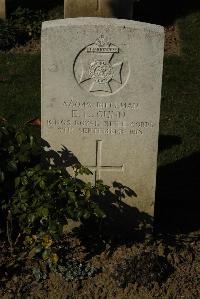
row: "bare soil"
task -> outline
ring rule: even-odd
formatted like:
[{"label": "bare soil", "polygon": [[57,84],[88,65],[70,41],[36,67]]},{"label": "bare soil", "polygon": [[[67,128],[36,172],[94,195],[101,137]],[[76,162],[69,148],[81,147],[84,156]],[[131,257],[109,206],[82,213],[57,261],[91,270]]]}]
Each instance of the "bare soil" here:
[{"label": "bare soil", "polygon": [[168,55],[180,55],[180,41],[178,25],[172,25],[165,28],[165,54]]},{"label": "bare soil", "polygon": [[[101,272],[93,277],[77,281],[67,281],[58,274],[50,273],[47,279],[41,282],[36,282],[30,274],[25,271],[21,273],[16,270],[9,278],[9,273],[3,275],[2,266],[0,281],[1,283],[0,298],[4,299],[11,298],[19,298],[42,299],[46,298],[67,299],[77,298],[82,299],[111,299],[115,298],[120,299],[128,298],[133,299],[169,298],[178,299],[182,298],[187,299],[200,299],[200,231],[186,235],[172,236],[166,235],[161,238],[156,240],[148,239],[138,242],[133,242],[122,245],[108,246],[101,251],[97,252],[93,252],[84,246],[78,239],[71,237],[67,238],[73,251],[70,257],[82,261],[87,260],[94,266],[101,268]],[[129,283],[124,287],[120,287],[117,280],[113,278],[113,274],[127,257],[140,256],[143,253],[153,253],[166,259],[173,269],[169,276],[161,284],[152,279],[152,284]],[[5,263],[5,254],[1,250],[0,264]],[[148,267],[147,262],[142,267]]]}]

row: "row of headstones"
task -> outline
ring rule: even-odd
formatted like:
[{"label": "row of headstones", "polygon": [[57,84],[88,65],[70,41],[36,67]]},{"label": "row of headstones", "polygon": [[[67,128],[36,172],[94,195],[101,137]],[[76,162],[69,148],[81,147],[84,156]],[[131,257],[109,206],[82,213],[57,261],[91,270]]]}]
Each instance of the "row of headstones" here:
[{"label": "row of headstones", "polygon": [[[93,16],[100,17],[109,17],[120,16],[127,19],[131,19],[132,18],[133,10],[133,3],[139,0],[133,0],[123,1],[117,0],[113,1],[107,0],[64,0],[64,16],[65,18],[70,17],[89,17]],[[0,19],[5,19],[6,17],[6,0],[0,0]]]}]

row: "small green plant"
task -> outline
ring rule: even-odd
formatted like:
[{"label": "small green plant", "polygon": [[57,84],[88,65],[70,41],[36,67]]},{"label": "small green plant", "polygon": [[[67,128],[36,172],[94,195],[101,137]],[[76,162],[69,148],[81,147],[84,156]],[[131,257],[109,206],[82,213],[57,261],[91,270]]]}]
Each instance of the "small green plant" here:
[{"label": "small green plant", "polygon": [[[94,201],[95,197],[104,192],[104,187],[101,191],[100,186],[93,186],[89,183],[85,183],[76,176],[72,177],[67,174],[65,170],[56,168],[42,169],[40,165],[38,165],[33,168],[30,168],[21,173],[20,176],[15,179],[15,186],[16,190],[12,198],[12,203],[11,212],[14,218],[18,219],[18,223],[22,232],[29,234],[49,233],[51,235],[56,237],[62,234],[63,226],[67,224],[67,220],[70,219],[77,221],[83,221],[92,217],[101,218],[105,216],[103,212]],[[80,173],[84,173],[82,169]]]},{"label": "small green plant", "polygon": [[1,205],[7,204],[13,195],[15,191],[15,178],[19,176],[22,171],[27,168],[33,167],[39,162],[40,158],[40,149],[33,136],[27,132],[22,128],[18,128],[11,126],[5,122],[1,122],[0,125],[0,185]]},{"label": "small green plant", "polygon": [[46,17],[45,13],[41,10],[32,10],[25,8],[18,7],[15,12],[12,13],[10,19],[6,21],[0,20],[0,50],[7,50],[15,46],[15,44],[23,44],[32,38],[37,39],[41,36],[41,25],[43,21],[44,21]]},{"label": "small green plant", "polygon": [[62,258],[58,263],[54,269],[54,271],[62,275],[67,281],[78,280],[82,280],[82,279],[94,276],[96,274],[101,271],[101,269],[94,267],[93,267],[86,263],[82,263],[76,260],[69,260],[65,258]]},{"label": "small green plant", "polygon": [[45,246],[44,238],[54,241],[62,236],[64,227],[70,219],[84,223],[89,219],[96,221],[103,219],[106,215],[96,202],[96,198],[104,196],[109,191],[109,187],[105,185],[100,181],[94,186],[81,180],[78,175],[87,174],[91,174],[88,169],[79,164],[73,165],[74,175],[70,176],[64,168],[58,168],[54,166],[47,165],[47,167],[40,163],[40,148],[33,137],[25,129],[19,128],[18,129],[3,122],[0,125],[0,204],[1,222],[2,230],[7,237],[12,252],[16,243],[21,239],[32,240],[30,251],[38,253],[43,257],[50,258],[52,253],[51,246]]},{"label": "small green plant", "polygon": [[43,20],[44,22],[45,18],[45,13],[41,10],[30,10],[32,9],[18,7],[15,12],[14,11],[11,15],[11,23],[16,33],[18,40],[21,40],[25,39],[26,40],[32,38],[39,38],[41,33],[41,25]]},{"label": "small green plant", "polygon": [[31,258],[37,258],[41,261],[51,263],[51,265],[56,265],[59,259],[57,253],[55,253],[54,246],[54,242],[51,236],[48,234],[40,233],[42,234],[34,235],[27,235],[24,241],[25,248],[27,249],[29,253],[28,257]]}]

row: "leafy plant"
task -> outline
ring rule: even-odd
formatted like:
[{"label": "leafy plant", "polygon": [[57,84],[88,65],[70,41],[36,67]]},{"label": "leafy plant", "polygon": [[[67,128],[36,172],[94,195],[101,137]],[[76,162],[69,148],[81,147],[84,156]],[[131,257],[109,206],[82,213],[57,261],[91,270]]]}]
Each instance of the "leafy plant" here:
[{"label": "leafy plant", "polygon": [[0,20],[0,50],[6,50],[14,47],[16,43],[21,44],[25,43],[27,41],[32,38],[36,39],[40,37],[41,33],[41,23],[46,19],[46,14],[41,10],[30,10],[32,9],[18,7],[15,12],[12,13],[10,19],[5,21]]},{"label": "leafy plant", "polygon": [[33,240],[32,236],[36,236],[34,241],[32,250],[40,247],[40,254],[50,256],[50,247],[45,249],[43,237],[48,235],[50,241],[60,237],[63,232],[63,228],[67,223],[68,219],[84,222],[89,219],[96,221],[103,219],[106,215],[96,202],[96,198],[104,196],[109,191],[109,187],[105,185],[100,181],[94,186],[79,179],[78,176],[84,174],[91,174],[88,169],[79,164],[73,166],[74,172],[74,176],[70,176],[65,168],[58,168],[49,164],[45,165],[40,163],[40,148],[33,137],[25,130],[21,128],[16,128],[4,122],[0,124],[0,202],[2,229],[7,236],[8,241],[12,250],[20,236],[27,236]]},{"label": "leafy plant", "polygon": [[6,50],[12,48],[15,44],[16,39],[14,30],[13,30],[12,26],[9,21],[4,21],[0,19],[0,50]]},{"label": "leafy plant", "polygon": [[82,263],[76,260],[69,260],[65,258],[62,258],[56,266],[54,271],[60,274],[68,281],[76,280],[80,280],[86,278],[91,277],[98,273],[100,270],[99,268],[93,267],[86,263]]},{"label": "leafy plant", "polygon": [[40,149],[33,136],[27,132],[22,128],[18,128],[9,125],[5,122],[1,122],[0,125],[0,187],[1,205],[8,203],[10,199],[13,195],[15,191],[15,178],[19,176],[22,171],[27,168],[35,166],[38,162],[40,157]]},{"label": "leafy plant", "polygon": [[28,8],[24,8],[18,7],[15,12],[14,11],[11,15],[11,23],[17,34],[18,39],[25,39],[25,40],[29,38],[36,38],[40,37],[41,31],[41,25],[43,20],[44,22],[45,18],[45,13],[41,10],[32,10]]},{"label": "leafy plant", "polygon": [[44,263],[38,267],[34,267],[32,270],[34,276],[36,280],[36,281],[45,280],[48,276],[48,272],[51,271],[60,275],[66,280],[69,281],[74,281],[81,280],[85,279],[89,277],[92,277],[97,274],[101,271],[101,268],[94,267],[89,264],[85,262],[81,262],[77,260],[73,259],[68,259],[68,257],[63,257],[65,258],[61,258],[58,262],[52,262],[52,258],[48,260],[44,267]]},{"label": "leafy plant", "polygon": [[29,252],[28,256],[29,258],[33,258],[41,260],[41,261],[51,263],[51,265],[57,264],[59,258],[54,248],[54,242],[51,236],[43,233],[44,234],[29,236],[31,235],[26,236],[24,243],[25,247],[28,251]]},{"label": "leafy plant", "polygon": [[86,183],[76,177],[69,176],[65,170],[56,168],[42,169],[40,165],[37,165],[36,167],[28,169],[21,173],[15,180],[16,191],[12,199],[12,215],[17,219],[21,231],[30,234],[39,234],[44,232],[56,237],[62,234],[63,226],[67,224],[67,220],[70,219],[77,221],[83,221],[91,217],[102,218],[105,216],[103,212],[94,201],[95,197],[102,193],[100,187],[93,186],[89,183]]}]

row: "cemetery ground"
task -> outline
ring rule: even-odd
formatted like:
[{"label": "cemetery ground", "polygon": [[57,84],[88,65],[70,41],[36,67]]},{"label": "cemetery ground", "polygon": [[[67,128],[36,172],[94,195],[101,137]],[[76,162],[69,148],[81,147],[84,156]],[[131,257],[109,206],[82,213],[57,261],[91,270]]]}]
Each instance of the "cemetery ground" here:
[{"label": "cemetery ground", "polygon": [[[2,239],[0,245],[1,249],[0,258],[0,298],[137,298],[184,298],[193,299],[200,298],[200,242],[199,211],[200,185],[199,181],[200,149],[200,108],[199,104],[200,92],[200,70],[198,66],[200,59],[200,13],[193,13],[177,21],[179,30],[180,46],[180,55],[166,55],[164,61],[164,69],[160,129],[155,220],[155,234],[153,238],[148,234],[144,237],[145,220],[140,216],[141,221],[132,233],[124,234],[122,230],[111,234],[107,231],[100,235],[87,227],[79,232],[78,236],[68,234],[58,244],[61,257],[66,254],[67,263],[72,266],[61,275],[52,271],[43,272],[36,261],[29,258],[18,262],[17,258],[20,254],[20,248],[16,247],[16,251],[12,255],[6,241]],[[18,126],[26,125],[36,138],[40,133],[40,127],[34,125],[40,117],[40,53],[18,53],[0,52],[0,118]],[[83,266],[85,262],[89,262],[94,268],[89,276]],[[71,275],[75,277],[71,281],[66,279]]]}]

